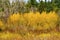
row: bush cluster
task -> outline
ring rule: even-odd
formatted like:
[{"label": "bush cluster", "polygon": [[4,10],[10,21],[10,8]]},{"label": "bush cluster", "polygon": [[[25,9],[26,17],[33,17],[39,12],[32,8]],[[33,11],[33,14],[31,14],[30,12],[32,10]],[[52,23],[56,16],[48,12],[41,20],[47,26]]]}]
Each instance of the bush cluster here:
[{"label": "bush cluster", "polygon": [[[36,30],[40,31],[41,30],[50,30],[55,28],[57,24],[58,19],[58,15],[54,12],[46,13],[47,12],[42,12],[42,14],[38,13],[40,12],[32,13],[34,12],[28,12],[30,13],[19,14],[21,13],[16,13],[12,15],[9,16],[7,20],[7,21],[6,25],[5,23],[7,30],[17,32],[27,32]],[[3,24],[4,23],[0,22],[0,26],[3,26]],[[4,27],[5,27],[5,26],[4,25]]]}]

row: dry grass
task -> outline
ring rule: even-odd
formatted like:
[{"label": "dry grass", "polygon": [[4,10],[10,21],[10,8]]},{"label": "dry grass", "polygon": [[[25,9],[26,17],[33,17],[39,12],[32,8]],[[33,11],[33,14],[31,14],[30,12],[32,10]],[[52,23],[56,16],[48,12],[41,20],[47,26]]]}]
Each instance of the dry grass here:
[{"label": "dry grass", "polygon": [[22,36],[21,35],[16,33],[17,34],[11,33],[0,33],[0,40],[60,40],[60,33],[49,33],[45,34],[45,33],[37,35],[27,33],[26,35]]}]

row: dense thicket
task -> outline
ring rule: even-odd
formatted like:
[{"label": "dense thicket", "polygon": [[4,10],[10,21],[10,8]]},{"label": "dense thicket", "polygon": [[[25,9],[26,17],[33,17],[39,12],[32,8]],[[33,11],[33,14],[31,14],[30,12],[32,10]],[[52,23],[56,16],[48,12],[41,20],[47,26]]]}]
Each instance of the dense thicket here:
[{"label": "dense thicket", "polygon": [[27,12],[32,10],[33,11],[37,11],[38,10],[40,12],[45,11],[49,12],[52,11],[56,11],[60,9],[60,1],[58,0],[52,0],[47,2],[47,0],[43,1],[41,0],[38,2],[35,0],[28,0],[26,4],[24,1],[15,0],[17,1],[11,3],[9,2],[11,1],[7,0],[2,1],[4,0],[0,0],[0,12],[3,11],[5,11],[6,13],[6,11],[10,13],[17,12]]}]

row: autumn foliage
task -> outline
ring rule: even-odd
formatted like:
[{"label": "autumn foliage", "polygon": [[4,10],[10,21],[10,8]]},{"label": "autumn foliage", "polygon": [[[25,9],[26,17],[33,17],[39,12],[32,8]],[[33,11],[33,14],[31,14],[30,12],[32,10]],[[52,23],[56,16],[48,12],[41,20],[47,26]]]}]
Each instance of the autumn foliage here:
[{"label": "autumn foliage", "polygon": [[[38,12],[34,13],[32,12],[28,12],[30,13],[19,14],[21,13],[16,13],[12,15],[9,16],[7,20],[7,24],[6,22],[7,26],[5,26],[9,29],[7,30],[12,30],[18,32],[26,32],[38,30],[38,31],[43,30],[50,30],[55,28],[57,24],[58,19],[58,15],[54,12],[49,12],[51,13],[42,12],[41,14]],[[1,22],[1,24],[0,27],[2,24]]]}]

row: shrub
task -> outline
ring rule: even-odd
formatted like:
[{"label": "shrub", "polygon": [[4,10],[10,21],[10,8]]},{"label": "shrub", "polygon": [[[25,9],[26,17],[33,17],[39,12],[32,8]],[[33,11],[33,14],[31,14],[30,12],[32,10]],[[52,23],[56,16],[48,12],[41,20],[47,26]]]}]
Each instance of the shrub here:
[{"label": "shrub", "polygon": [[3,31],[5,29],[5,25],[0,19],[0,31]]},{"label": "shrub", "polygon": [[42,14],[41,14],[38,12],[34,13],[32,12],[28,13],[20,14],[19,13],[11,15],[8,19],[8,24],[10,28],[15,28],[17,31],[17,27],[20,28],[18,31],[22,30],[26,31],[24,30],[28,31],[27,30],[29,31],[30,30],[34,31],[32,30],[41,30],[54,29],[56,26],[58,20],[58,16],[55,12],[45,13],[47,12],[42,12]]}]

